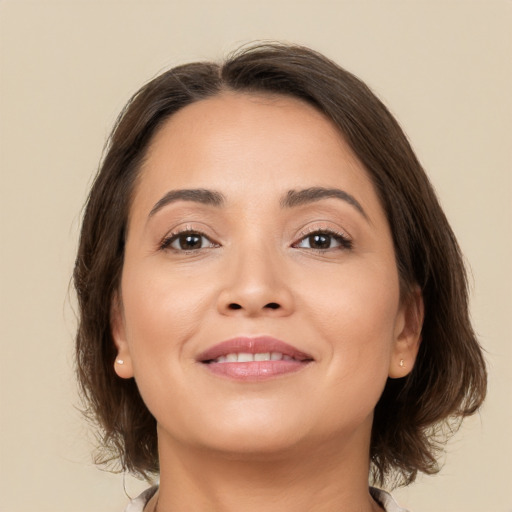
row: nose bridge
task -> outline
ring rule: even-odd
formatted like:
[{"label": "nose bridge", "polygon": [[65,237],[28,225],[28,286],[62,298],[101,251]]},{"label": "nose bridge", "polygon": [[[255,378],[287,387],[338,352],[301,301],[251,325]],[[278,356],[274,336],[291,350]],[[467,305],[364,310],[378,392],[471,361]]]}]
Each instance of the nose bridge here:
[{"label": "nose bridge", "polygon": [[252,316],[265,313],[280,314],[288,312],[292,306],[291,294],[286,282],[285,273],[284,256],[277,246],[266,240],[256,236],[246,236],[243,243],[236,244],[226,262],[226,278],[219,299],[219,307],[224,313],[239,311]]}]

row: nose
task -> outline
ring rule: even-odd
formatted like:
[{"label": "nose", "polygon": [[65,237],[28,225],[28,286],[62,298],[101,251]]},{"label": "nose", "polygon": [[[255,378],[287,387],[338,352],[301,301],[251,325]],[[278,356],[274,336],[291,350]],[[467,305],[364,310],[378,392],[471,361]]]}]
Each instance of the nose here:
[{"label": "nose", "polygon": [[222,288],[218,298],[218,310],[222,315],[255,317],[262,316],[276,317],[289,315],[293,309],[293,298],[283,256],[276,254],[271,250],[262,248],[254,249],[249,248],[245,251],[239,251],[226,262],[226,272],[220,278]]}]

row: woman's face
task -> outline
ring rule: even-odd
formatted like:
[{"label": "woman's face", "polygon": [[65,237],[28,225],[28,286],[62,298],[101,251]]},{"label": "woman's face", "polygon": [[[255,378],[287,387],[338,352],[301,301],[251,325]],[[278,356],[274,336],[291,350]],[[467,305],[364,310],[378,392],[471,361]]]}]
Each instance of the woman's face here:
[{"label": "woman's face", "polygon": [[166,122],[154,138],[141,171],[130,212],[121,288],[112,316],[113,335],[123,365],[115,364],[121,378],[135,377],[143,399],[158,422],[160,439],[231,452],[264,452],[295,447],[321,439],[369,439],[373,411],[388,377],[405,376],[413,365],[418,341],[413,325],[416,305],[405,305],[400,301],[399,282],[390,228],[369,177],[331,122],[314,108],[296,99],[226,93],[185,107]]}]

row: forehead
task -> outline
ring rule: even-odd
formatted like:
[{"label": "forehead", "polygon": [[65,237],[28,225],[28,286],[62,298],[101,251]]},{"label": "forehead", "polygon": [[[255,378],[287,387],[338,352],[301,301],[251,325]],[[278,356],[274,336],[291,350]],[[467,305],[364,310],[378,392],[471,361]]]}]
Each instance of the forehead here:
[{"label": "forehead", "polygon": [[223,191],[228,197],[243,193],[263,201],[274,192],[281,194],[287,190],[314,186],[350,188],[352,192],[374,192],[367,172],[354,154],[333,122],[311,105],[299,99],[280,95],[224,93],[217,96],[188,105],[169,118],[153,137],[141,170],[134,200],[157,201],[158,195],[174,189],[193,188],[210,188]]}]

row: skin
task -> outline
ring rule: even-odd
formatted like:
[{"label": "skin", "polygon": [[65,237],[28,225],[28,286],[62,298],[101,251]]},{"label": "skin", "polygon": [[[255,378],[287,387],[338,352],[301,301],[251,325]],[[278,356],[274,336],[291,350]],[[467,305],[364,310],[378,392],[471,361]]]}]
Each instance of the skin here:
[{"label": "skin", "polygon": [[[163,125],[152,141],[137,184],[130,213],[121,288],[112,309],[112,331],[122,364],[114,367],[121,378],[135,378],[145,403],[157,420],[161,471],[160,490],[146,509],[162,512],[178,510],[210,511],[381,511],[368,492],[369,449],[373,411],[388,377],[403,377],[412,369],[420,341],[423,306],[419,292],[402,299],[389,225],[368,174],[330,121],[312,107],[294,98],[225,93],[181,109]],[[241,382],[211,374],[197,359],[198,354],[221,341],[238,336],[268,335],[282,340],[311,355],[315,360],[300,371],[259,382]],[[357,200],[363,212],[346,200],[330,197],[287,208],[280,204],[288,192],[312,187],[338,188]],[[197,188],[217,191],[226,198],[222,207],[187,200],[174,201],[149,214],[168,191]],[[180,229],[203,233],[200,249],[180,250],[179,240],[163,249],[161,242]],[[317,249],[310,234],[324,231],[328,248]],[[339,235],[350,241],[350,246],[338,240]]]}]

